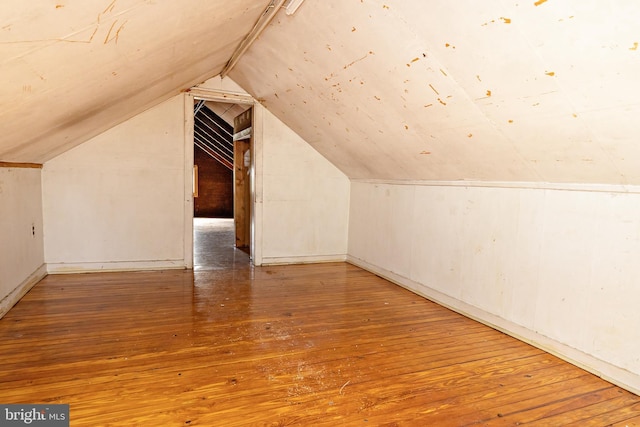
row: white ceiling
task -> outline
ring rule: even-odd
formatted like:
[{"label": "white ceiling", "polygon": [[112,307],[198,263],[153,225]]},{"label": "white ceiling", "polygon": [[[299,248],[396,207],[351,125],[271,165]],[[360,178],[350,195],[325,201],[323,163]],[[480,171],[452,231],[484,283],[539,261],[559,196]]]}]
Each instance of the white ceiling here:
[{"label": "white ceiling", "polygon": [[[230,76],[351,178],[516,181],[640,184],[640,119],[640,2],[628,0],[456,0],[307,0],[293,16],[281,12],[231,71]],[[270,1],[266,0],[202,1],[136,0],[4,1],[0,4],[0,103],[0,161],[43,162],[174,94],[218,74]]]},{"label": "white ceiling", "polygon": [[523,181],[640,184],[640,144],[635,140],[640,133],[640,2],[625,0],[550,0],[546,1],[456,0],[325,0],[305,2],[294,16],[280,15],[230,74],[235,81],[264,102],[267,107],[352,178]]},{"label": "white ceiling", "polygon": [[235,125],[234,124],[234,119],[248,109],[251,106],[229,103],[216,102],[212,101],[207,101],[206,106],[213,112],[231,126]]}]

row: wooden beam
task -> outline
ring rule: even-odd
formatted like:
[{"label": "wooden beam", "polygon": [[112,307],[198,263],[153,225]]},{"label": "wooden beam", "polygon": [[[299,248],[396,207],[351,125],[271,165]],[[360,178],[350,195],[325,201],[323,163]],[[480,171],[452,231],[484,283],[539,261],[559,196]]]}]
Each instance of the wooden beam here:
[{"label": "wooden beam", "polygon": [[5,168],[25,168],[38,169],[42,169],[43,165],[38,163],[34,163],[14,162],[4,162],[0,161],[0,167]]},{"label": "wooden beam", "polygon": [[256,102],[249,94],[226,92],[224,91],[213,89],[197,87],[193,87],[185,91],[193,96],[195,100],[201,99],[213,101],[238,104],[243,105],[252,105]]}]

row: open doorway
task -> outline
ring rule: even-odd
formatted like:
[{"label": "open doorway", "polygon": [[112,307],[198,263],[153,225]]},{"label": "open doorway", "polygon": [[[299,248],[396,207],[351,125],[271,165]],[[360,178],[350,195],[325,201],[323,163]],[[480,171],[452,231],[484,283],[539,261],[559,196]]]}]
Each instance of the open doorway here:
[{"label": "open doorway", "polygon": [[249,263],[251,240],[250,225],[251,211],[250,185],[251,157],[251,135],[252,105],[240,104],[195,98],[194,103],[194,208],[193,212],[194,248],[194,269],[214,268],[218,265],[229,265],[230,261],[234,263]]}]

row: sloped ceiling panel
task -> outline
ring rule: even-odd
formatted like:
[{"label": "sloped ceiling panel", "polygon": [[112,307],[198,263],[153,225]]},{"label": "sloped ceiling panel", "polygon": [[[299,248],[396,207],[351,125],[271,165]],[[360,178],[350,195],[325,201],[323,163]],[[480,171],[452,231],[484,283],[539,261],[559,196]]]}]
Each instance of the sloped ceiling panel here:
[{"label": "sloped ceiling panel", "polygon": [[230,76],[352,178],[423,180],[473,180],[640,184],[640,145],[636,140],[640,132],[640,34],[637,30],[640,19],[640,3],[623,0],[452,1],[438,0],[325,0],[305,2],[293,16],[280,14],[235,67]]},{"label": "sloped ceiling panel", "polygon": [[0,104],[0,160],[41,163],[177,93],[220,72],[234,51],[270,2],[266,0],[203,1],[193,0],[176,1],[158,0],[38,0],[32,1],[6,0],[0,3]]}]

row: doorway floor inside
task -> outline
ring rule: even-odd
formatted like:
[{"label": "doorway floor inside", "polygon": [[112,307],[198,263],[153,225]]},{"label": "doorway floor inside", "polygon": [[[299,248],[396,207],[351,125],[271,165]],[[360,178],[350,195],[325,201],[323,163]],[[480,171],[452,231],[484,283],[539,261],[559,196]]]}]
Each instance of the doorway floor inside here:
[{"label": "doorway floor inside", "polygon": [[234,220],[223,218],[194,218],[194,270],[208,270],[235,269],[239,267],[248,267],[250,264],[250,259],[247,253],[235,247],[235,239]]}]

